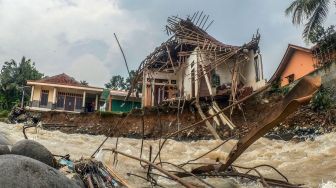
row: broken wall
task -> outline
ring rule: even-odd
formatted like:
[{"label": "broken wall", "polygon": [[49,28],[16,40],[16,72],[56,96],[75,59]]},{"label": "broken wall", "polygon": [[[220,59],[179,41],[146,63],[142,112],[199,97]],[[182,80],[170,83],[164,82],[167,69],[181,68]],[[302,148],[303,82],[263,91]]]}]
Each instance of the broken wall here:
[{"label": "broken wall", "polygon": [[256,90],[266,85],[266,81],[263,76],[263,71],[262,58],[260,54],[258,53],[256,53],[252,50],[251,49],[248,53],[248,60],[242,64],[241,70],[242,74],[242,82],[247,86],[249,86],[253,88],[253,90]]},{"label": "broken wall", "polygon": [[188,65],[182,70],[180,71],[182,72],[180,75],[179,82],[180,80],[179,84],[183,84],[183,95],[186,99],[191,99],[191,98],[196,96],[196,88],[198,88],[197,84],[195,84],[196,80],[195,80],[197,69],[196,65],[197,63],[197,53],[194,51],[187,59],[185,63]]},{"label": "broken wall", "polygon": [[145,70],[147,71],[144,71],[143,82],[143,87],[142,106],[152,106],[156,104],[154,103],[162,102],[163,99],[167,98],[167,96],[164,96],[164,90],[165,86],[173,87],[177,86],[178,73],[158,72],[154,72],[149,70]]}]

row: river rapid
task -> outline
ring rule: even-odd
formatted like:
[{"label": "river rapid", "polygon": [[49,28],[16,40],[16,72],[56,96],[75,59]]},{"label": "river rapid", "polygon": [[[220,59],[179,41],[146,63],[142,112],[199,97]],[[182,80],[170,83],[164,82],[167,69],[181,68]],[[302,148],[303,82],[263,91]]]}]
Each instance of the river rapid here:
[{"label": "river rapid", "polygon": [[[304,184],[308,187],[324,187],[322,188],[336,187],[336,133],[329,133],[316,137],[314,141],[310,140],[299,142],[273,140],[262,138],[252,145],[235,163],[237,165],[251,167],[263,164],[268,164],[274,166],[287,177],[291,183],[300,183]],[[59,131],[49,131],[31,128],[27,130],[29,139],[37,141],[49,149],[54,154],[58,154],[62,155],[69,154],[73,160],[83,157],[88,159],[104,139],[104,136],[98,136],[79,134],[66,134]],[[188,141],[181,141],[169,140],[166,144],[161,155],[162,160],[178,164],[197,157],[220,143],[222,141],[210,140]],[[144,170],[139,166],[139,162],[119,155],[117,155],[118,163],[115,168],[125,179],[136,187],[151,187],[148,183],[136,177],[125,175],[129,172],[145,176]],[[11,125],[0,122],[0,133],[4,134],[12,144],[24,138],[22,132],[22,125]],[[122,151],[130,155],[139,156],[141,139],[119,138],[118,150]],[[236,140],[231,140],[220,148],[196,162],[213,162],[217,158],[224,161],[229,152],[236,142]],[[216,187],[229,187],[233,186],[244,187],[262,187],[258,184],[241,182],[234,179],[206,178],[207,181]],[[149,146],[152,145],[155,154],[158,147],[158,140],[145,140],[144,145],[144,158],[148,158]],[[96,158],[103,160],[108,164],[112,164],[113,156],[110,152],[104,151],[100,151]],[[277,174],[268,169],[261,169],[260,171],[264,176],[272,178],[280,178]],[[167,187],[175,187],[179,185],[160,177],[158,182]],[[116,138],[109,138],[103,148],[114,148]],[[189,181],[198,181],[194,179]]]}]

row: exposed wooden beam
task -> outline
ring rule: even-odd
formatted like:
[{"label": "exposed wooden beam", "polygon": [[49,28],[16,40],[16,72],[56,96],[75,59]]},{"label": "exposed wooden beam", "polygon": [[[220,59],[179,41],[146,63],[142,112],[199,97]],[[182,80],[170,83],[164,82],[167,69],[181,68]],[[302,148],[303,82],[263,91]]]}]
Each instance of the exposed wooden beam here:
[{"label": "exposed wooden beam", "polygon": [[203,112],[199,104],[196,101],[195,107],[196,105],[197,110],[200,115],[203,121],[204,119],[205,121],[205,123],[207,127],[210,132],[215,138],[216,139],[220,139],[220,138],[215,129],[216,128],[213,128],[209,121],[208,120],[208,119]]}]

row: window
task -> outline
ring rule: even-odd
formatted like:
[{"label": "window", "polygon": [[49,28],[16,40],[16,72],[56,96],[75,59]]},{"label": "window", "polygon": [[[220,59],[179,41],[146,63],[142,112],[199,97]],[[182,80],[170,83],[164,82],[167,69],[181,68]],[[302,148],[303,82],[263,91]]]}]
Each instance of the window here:
[{"label": "window", "polygon": [[48,103],[48,97],[49,91],[47,90],[42,90],[41,95],[41,99],[40,104],[41,106],[45,106],[46,107]]},{"label": "window", "polygon": [[190,68],[193,68],[195,63],[193,60],[190,65]]},{"label": "window", "polygon": [[191,97],[195,97],[195,71],[193,68],[191,71]]},{"label": "window", "polygon": [[64,108],[64,105],[65,95],[64,95],[60,93],[58,93],[57,100],[57,102],[56,107],[59,108]]},{"label": "window", "polygon": [[215,70],[212,70],[211,73],[211,85],[212,87],[216,87],[220,86],[220,78],[218,74],[217,74]]},{"label": "window", "polygon": [[292,74],[286,77],[288,79],[288,83],[290,83],[294,82],[295,76],[294,78],[294,74]]},{"label": "window", "polygon": [[76,98],[76,104],[75,109],[81,109],[82,107],[83,98],[78,96]]},{"label": "window", "polygon": [[258,56],[257,54],[254,58],[255,73],[256,75],[256,82],[260,81],[259,65],[258,59]]},{"label": "window", "polygon": [[155,83],[162,83],[167,84],[170,82],[166,79],[155,79]]},{"label": "window", "polygon": [[[56,107],[59,108],[65,108],[65,103],[67,96],[69,99],[67,101],[69,106],[70,103],[76,103],[75,108],[77,109],[81,109],[82,107],[83,96],[82,94],[78,94],[62,92],[58,92],[57,94],[57,98]],[[70,99],[71,97],[71,101]]]}]

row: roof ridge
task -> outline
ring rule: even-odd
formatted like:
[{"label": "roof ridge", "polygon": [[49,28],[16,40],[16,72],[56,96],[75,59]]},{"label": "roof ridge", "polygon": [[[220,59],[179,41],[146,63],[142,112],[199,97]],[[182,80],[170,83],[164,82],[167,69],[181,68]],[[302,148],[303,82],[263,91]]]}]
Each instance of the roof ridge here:
[{"label": "roof ridge", "polygon": [[308,53],[312,53],[312,51],[311,49],[296,45],[289,43],[284,54],[276,70],[268,82],[272,82],[278,78],[285,68],[286,67],[288,63],[288,59],[292,56],[293,51],[290,50],[300,50]]},{"label": "roof ridge", "polygon": [[35,80],[35,82],[49,83],[56,84],[66,85],[79,86],[84,86],[81,83],[74,78],[65,73],[62,73],[57,75],[51,76],[47,76],[39,80]]}]

